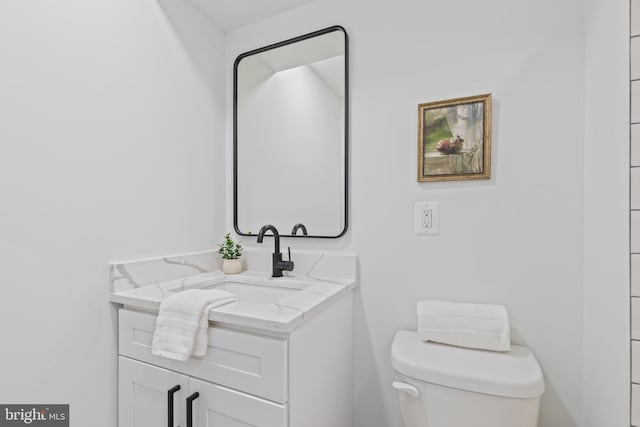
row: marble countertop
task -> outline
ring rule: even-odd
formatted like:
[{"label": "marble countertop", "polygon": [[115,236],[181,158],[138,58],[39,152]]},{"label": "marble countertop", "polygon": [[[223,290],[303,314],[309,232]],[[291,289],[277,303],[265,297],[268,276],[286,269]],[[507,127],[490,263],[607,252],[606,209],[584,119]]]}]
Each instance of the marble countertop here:
[{"label": "marble countertop", "polygon": [[[346,254],[329,254],[309,251],[297,254],[296,270],[287,276],[280,278],[271,278],[269,272],[261,268],[267,266],[271,258],[269,251],[246,250],[243,262],[249,269],[239,274],[226,275],[219,270],[219,263],[207,258],[216,257],[212,252],[191,254],[125,263],[112,263],[112,288],[110,294],[110,302],[137,309],[158,312],[161,302],[172,294],[181,290],[211,288],[228,284],[235,286],[251,285],[247,290],[274,292],[273,297],[262,302],[259,298],[244,298],[240,293],[238,301],[211,310],[209,317],[210,321],[237,326],[283,333],[291,332],[311,317],[353,290],[357,285],[357,256]],[[182,267],[181,273],[176,271],[176,267]],[[127,282],[127,286],[122,285],[123,280]]]}]

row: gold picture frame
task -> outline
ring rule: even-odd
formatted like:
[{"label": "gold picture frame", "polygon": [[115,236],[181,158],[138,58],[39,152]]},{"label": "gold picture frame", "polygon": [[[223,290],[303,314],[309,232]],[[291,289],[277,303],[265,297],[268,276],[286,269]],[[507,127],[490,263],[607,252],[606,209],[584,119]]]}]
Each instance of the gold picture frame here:
[{"label": "gold picture frame", "polygon": [[418,182],[465,180],[491,179],[491,120],[492,94],[485,94],[475,96],[418,104]]}]

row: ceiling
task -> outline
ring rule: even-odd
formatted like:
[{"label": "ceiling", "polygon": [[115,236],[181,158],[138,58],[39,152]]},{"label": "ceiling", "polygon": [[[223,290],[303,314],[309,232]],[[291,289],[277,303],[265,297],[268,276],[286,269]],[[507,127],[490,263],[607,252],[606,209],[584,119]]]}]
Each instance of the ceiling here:
[{"label": "ceiling", "polygon": [[310,68],[337,96],[344,99],[345,91],[345,34],[340,31],[333,31],[329,33],[244,57],[238,65],[238,76],[239,86],[245,89],[252,88],[281,72],[305,66]]},{"label": "ceiling", "polygon": [[214,22],[223,31],[227,32],[247,24],[258,21],[263,19],[312,2],[315,0],[188,0],[193,6],[197,8]]},{"label": "ceiling", "polygon": [[343,32],[339,31],[334,31],[329,33],[290,44],[262,52],[256,55],[268,66],[275,72],[313,63],[345,54],[345,37]]}]

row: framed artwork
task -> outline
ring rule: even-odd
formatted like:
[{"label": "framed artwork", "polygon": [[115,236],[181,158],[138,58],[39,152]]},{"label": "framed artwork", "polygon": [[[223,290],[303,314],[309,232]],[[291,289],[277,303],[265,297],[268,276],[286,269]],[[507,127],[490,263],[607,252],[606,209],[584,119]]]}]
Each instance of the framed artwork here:
[{"label": "framed artwork", "polygon": [[491,172],[491,116],[492,94],[483,95],[419,104],[418,109],[418,182],[462,180],[489,179]]}]

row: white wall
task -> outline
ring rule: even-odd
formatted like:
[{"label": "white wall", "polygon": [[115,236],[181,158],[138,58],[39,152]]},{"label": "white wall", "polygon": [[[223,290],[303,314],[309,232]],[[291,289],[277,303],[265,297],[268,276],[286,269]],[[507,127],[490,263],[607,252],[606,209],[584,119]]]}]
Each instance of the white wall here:
[{"label": "white wall", "polygon": [[[540,427],[568,427],[581,424],[583,221],[583,11],[581,2],[486,0],[378,2],[322,0],[227,34],[227,95],[232,87],[231,64],[239,53],[330,25],[344,24],[351,38],[351,229],[346,237],[337,241],[290,241],[294,253],[300,247],[349,248],[361,255],[361,286],[357,304],[356,333],[356,395],[357,427],[394,427],[399,425],[398,408],[390,384],[389,348],[395,329],[415,327],[415,301],[424,298],[503,303],[509,307],[516,341],[532,347],[546,375],[547,390],[542,401]],[[458,183],[416,183],[416,111],[417,103],[490,92],[494,95],[493,178],[489,181]],[[413,203],[420,200],[441,201],[441,236],[420,238],[413,233]],[[231,146],[231,97],[227,101],[227,152]],[[231,209],[226,226],[231,229]]]},{"label": "white wall", "polygon": [[[327,241],[290,240],[294,250],[299,247],[344,248],[360,252],[362,286],[358,296],[356,326],[357,426],[395,427],[399,421],[387,355],[394,330],[415,327],[414,304],[421,297],[504,303],[510,308],[516,340],[532,347],[546,374],[547,390],[542,403],[541,427],[622,425],[627,422],[627,346],[628,291],[622,284],[626,255],[620,245],[626,237],[626,152],[616,144],[624,136],[619,129],[627,100],[620,38],[628,28],[624,1],[588,0],[585,23],[582,2],[486,0],[376,2],[323,0],[228,34],[226,59],[221,57],[222,34],[182,0],[44,2],[7,0],[0,2],[0,195],[0,252],[4,292],[0,301],[0,329],[4,340],[0,356],[0,402],[70,402],[74,425],[114,427],[116,413],[114,312],[107,302],[108,261],[211,248],[225,229],[232,230],[230,181],[231,137],[231,64],[237,53],[333,24],[343,24],[351,35],[351,192],[351,229],[343,239]],[[420,184],[415,182],[416,105],[420,102],[487,92],[494,92],[494,178],[484,182]],[[413,202],[439,199],[442,211],[441,237],[419,237],[412,233]],[[226,148],[219,142],[225,126]]]},{"label": "white wall", "polygon": [[629,216],[629,2],[625,0],[588,0],[585,4],[585,125],[584,152],[584,255],[585,259],[583,297],[584,302],[583,325],[583,357],[584,425],[592,427],[629,425]]},{"label": "white wall", "polygon": [[112,0],[106,2],[75,0],[59,2],[8,0],[0,2],[0,222],[0,261],[3,291],[0,300],[0,328],[2,343],[0,354],[0,403],[70,403],[73,426],[115,427],[116,423],[116,352],[114,311],[108,302],[108,263],[116,258],[125,259],[210,248],[223,230],[213,225],[225,212],[216,201],[224,198],[224,146],[214,142],[223,138],[224,116],[222,62],[222,32],[209,26],[183,3],[171,2]]}]

